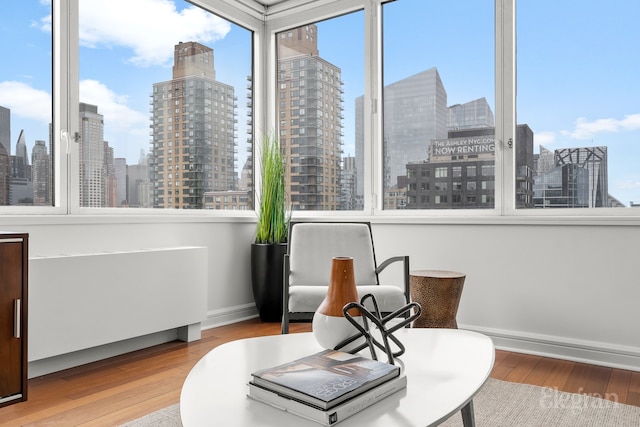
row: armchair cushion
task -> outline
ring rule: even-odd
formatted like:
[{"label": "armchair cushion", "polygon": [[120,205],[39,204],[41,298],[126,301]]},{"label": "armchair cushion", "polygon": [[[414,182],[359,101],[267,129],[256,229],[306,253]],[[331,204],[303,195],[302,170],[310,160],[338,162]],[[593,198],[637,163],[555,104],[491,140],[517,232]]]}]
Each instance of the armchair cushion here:
[{"label": "armchair cushion", "polygon": [[[330,278],[332,258],[338,256],[345,256],[354,258],[354,277],[360,300],[366,294],[374,294],[381,313],[391,313],[405,306],[409,301],[409,256],[398,256],[387,259],[378,265],[376,260],[370,222],[291,222],[289,232],[288,252],[285,256],[283,268],[283,302],[282,333],[288,333],[290,321],[307,321],[312,319],[313,315],[327,294]],[[392,283],[380,285],[378,274],[390,264],[401,261],[403,268],[403,286],[396,286]],[[374,308],[367,303],[368,310]]]},{"label": "armchair cushion", "polygon": [[332,258],[336,256],[348,256],[354,258],[354,274],[357,285],[374,285],[378,282],[375,270],[375,263],[372,240],[369,228],[366,224],[342,223],[300,223],[295,225],[295,230],[289,243],[290,265],[290,286],[302,285],[307,286],[325,286],[325,293],[330,277]]}]

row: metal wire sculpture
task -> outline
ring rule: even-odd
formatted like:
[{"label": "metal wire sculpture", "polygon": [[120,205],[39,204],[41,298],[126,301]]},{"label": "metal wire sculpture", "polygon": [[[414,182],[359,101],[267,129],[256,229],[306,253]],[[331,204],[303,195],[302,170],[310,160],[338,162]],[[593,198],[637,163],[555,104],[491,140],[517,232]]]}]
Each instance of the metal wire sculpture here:
[{"label": "metal wire sculpture", "polygon": [[[339,350],[353,343],[359,339],[364,337],[364,343],[360,344],[353,348],[349,348],[349,352],[356,353],[369,346],[372,359],[377,360],[376,347],[384,351],[387,356],[389,364],[394,364],[394,358],[402,355],[405,351],[405,347],[393,333],[398,330],[408,325],[414,320],[420,316],[422,309],[419,303],[412,302],[382,318],[375,296],[371,294],[366,294],[361,299],[360,303],[356,302],[350,302],[343,307],[343,313],[345,317],[358,331],[358,333],[339,343],[334,349]],[[362,322],[360,324],[348,311],[353,308],[356,308],[360,310]],[[382,343],[372,335],[373,330],[370,329],[369,320],[376,328],[375,332],[381,336]],[[373,307],[373,313],[365,307],[365,303],[369,298]],[[402,321],[398,323],[394,322],[387,328],[387,324],[391,321],[400,317],[404,317]],[[399,350],[395,352],[392,351],[389,340],[393,341]],[[410,312],[415,309],[413,313]]]}]

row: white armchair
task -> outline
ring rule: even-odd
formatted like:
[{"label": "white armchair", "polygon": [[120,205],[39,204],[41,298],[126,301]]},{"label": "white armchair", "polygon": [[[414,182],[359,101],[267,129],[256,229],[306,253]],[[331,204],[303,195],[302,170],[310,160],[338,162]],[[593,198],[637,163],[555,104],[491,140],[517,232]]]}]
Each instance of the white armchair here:
[{"label": "white armchair", "polygon": [[[366,294],[374,295],[382,314],[390,313],[408,304],[410,300],[409,285],[409,256],[392,257],[377,265],[370,222],[292,222],[290,226],[288,249],[284,261],[282,334],[289,333],[289,323],[295,321],[309,321],[327,293],[330,276],[332,258],[338,256],[354,257],[355,278],[359,299]],[[378,273],[394,262],[403,262],[402,282],[396,285],[392,284],[383,285],[379,283]]]}]

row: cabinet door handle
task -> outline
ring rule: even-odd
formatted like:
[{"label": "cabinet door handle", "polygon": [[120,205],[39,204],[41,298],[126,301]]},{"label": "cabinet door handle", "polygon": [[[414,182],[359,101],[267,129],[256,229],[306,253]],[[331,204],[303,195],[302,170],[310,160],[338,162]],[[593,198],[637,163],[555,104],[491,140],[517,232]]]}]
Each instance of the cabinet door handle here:
[{"label": "cabinet door handle", "polygon": [[21,337],[21,299],[18,299],[14,300],[14,313],[15,317],[14,322],[14,337],[18,339],[22,338]]}]

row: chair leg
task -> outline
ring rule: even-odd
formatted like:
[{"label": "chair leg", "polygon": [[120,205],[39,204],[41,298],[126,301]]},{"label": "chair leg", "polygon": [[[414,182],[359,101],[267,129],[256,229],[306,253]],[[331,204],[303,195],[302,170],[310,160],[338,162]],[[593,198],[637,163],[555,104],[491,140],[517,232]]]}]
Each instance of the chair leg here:
[{"label": "chair leg", "polygon": [[289,332],[289,317],[287,312],[285,312],[283,313],[282,322],[282,326],[281,333],[284,334],[288,334]]}]

